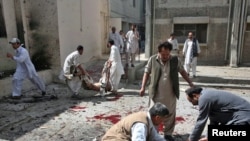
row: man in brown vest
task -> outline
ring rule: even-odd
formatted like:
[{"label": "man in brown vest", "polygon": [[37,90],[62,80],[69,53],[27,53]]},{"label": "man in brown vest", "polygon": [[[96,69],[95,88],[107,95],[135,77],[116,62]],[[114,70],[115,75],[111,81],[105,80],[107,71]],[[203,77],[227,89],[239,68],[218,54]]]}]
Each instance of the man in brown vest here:
[{"label": "man in brown vest", "polygon": [[131,114],[124,118],[109,129],[104,136],[103,135],[102,141],[139,141],[137,140],[149,141],[153,140],[158,141],[166,141],[163,137],[159,135],[155,127],[159,125],[166,119],[166,117],[169,113],[168,108],[164,105],[160,103],[155,103],[152,108],[150,108],[149,112],[139,112]]},{"label": "man in brown vest", "polygon": [[169,111],[169,115],[167,119],[164,123],[164,135],[166,139],[170,141],[174,140],[172,136],[172,134],[174,130],[175,125],[176,109],[176,104],[177,100],[179,97],[179,80],[178,71],[181,75],[189,84],[192,88],[193,84],[192,82],[189,78],[187,72],[186,72],[177,56],[171,56],[172,44],[168,42],[164,42],[158,46],[158,54],[156,54],[150,57],[146,66],[142,82],[142,86],[140,92],[141,97],[145,94],[145,90],[147,82],[150,76],[150,84],[148,89],[149,97],[149,107],[155,103],[156,102],[160,102],[168,107]]}]

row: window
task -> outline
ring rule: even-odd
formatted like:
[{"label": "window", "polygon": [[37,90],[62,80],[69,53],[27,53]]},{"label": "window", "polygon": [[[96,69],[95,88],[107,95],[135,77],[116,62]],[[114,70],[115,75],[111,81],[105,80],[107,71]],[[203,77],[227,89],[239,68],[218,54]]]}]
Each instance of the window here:
[{"label": "window", "polygon": [[6,31],[5,24],[3,16],[3,14],[2,1],[0,1],[0,37],[7,37]]},{"label": "window", "polygon": [[176,37],[179,43],[184,43],[187,38],[187,36],[189,32],[193,32],[194,36],[198,39],[199,43],[207,43],[207,24],[174,24],[174,32],[176,35]]}]

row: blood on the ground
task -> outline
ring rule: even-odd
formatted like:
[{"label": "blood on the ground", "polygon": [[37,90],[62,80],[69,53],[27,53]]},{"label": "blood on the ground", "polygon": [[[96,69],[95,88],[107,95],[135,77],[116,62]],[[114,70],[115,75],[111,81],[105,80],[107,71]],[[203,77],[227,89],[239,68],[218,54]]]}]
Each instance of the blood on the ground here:
[{"label": "blood on the ground", "polygon": [[[179,122],[182,122],[186,120],[181,116],[178,117],[176,117],[175,120],[175,124]],[[158,132],[163,132],[164,130],[164,126],[162,122],[158,127]]]},{"label": "blood on the ground", "polygon": [[116,95],[114,98],[107,98],[108,101],[115,101],[119,99],[124,95],[121,94]]},{"label": "blood on the ground", "polygon": [[119,120],[120,122],[121,116],[122,115],[111,115],[105,116],[105,114],[99,114],[101,115],[97,115],[93,117],[93,119],[102,120],[107,120],[114,124],[118,122]]}]

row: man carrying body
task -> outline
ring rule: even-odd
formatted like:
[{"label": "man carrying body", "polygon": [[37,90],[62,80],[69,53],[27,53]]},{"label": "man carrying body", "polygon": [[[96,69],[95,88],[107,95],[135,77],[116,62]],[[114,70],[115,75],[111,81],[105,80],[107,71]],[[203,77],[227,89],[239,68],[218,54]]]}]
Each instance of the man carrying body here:
[{"label": "man carrying body", "polygon": [[120,55],[118,47],[117,48],[114,44],[114,41],[113,40],[109,40],[108,47],[111,48],[110,54],[109,58],[108,63],[110,63],[110,77],[109,77],[111,85],[111,92],[114,92],[112,93],[117,94],[117,92],[119,85],[121,77],[124,73],[123,65],[122,64]]},{"label": "man carrying body", "polygon": [[77,50],[69,54],[66,58],[64,62],[63,71],[63,73],[66,79],[66,82],[72,92],[72,98],[79,98],[79,91],[82,85],[82,78],[86,73],[79,61],[80,54],[81,55],[82,55],[84,50],[83,46],[79,45],[77,48]]},{"label": "man carrying body", "polygon": [[13,77],[12,82],[12,88],[13,86],[12,94],[12,98],[15,99],[20,99],[22,95],[21,96],[22,83],[25,78],[29,78],[30,81],[34,84],[42,91],[42,95],[44,95],[46,94],[45,85],[41,78],[39,77],[33,64],[30,59],[29,53],[28,52],[25,48],[21,46],[20,40],[18,38],[14,38],[9,42],[16,51],[16,54],[14,55],[7,53],[7,57],[10,58],[15,61],[17,65],[16,70]]},{"label": "man carrying body", "polygon": [[210,120],[210,125],[250,125],[250,102],[240,97],[235,94],[229,92],[213,89],[204,89],[200,87],[193,87],[191,88],[190,88],[185,91],[187,96],[188,101],[194,105],[198,105],[199,107],[199,114],[197,118],[196,124],[190,136],[188,141],[199,141],[197,140],[204,141],[208,139],[206,137],[201,139],[200,138],[205,126],[208,119]]},{"label": "man carrying body", "polygon": [[129,115],[117,123],[108,130],[105,134],[102,139],[102,141],[166,141],[165,139],[158,134],[156,129],[155,127],[161,124],[166,118],[169,113],[169,112],[166,106],[160,103],[155,103],[149,111],[150,112],[139,112]]}]

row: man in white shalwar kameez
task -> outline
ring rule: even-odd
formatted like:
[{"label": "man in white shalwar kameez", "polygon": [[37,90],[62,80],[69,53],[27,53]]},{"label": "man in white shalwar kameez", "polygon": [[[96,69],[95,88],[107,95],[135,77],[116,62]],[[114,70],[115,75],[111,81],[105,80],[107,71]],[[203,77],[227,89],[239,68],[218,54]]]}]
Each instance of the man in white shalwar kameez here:
[{"label": "man in white shalwar kameez", "polygon": [[127,32],[126,36],[125,36],[127,40],[126,58],[126,65],[128,65],[130,59],[131,65],[131,67],[134,67],[135,59],[137,51],[138,53],[139,47],[139,34],[137,30],[136,29],[136,25],[132,25],[131,28],[131,30]]},{"label": "man in white shalwar kameez", "polygon": [[113,40],[116,47],[117,45],[118,48],[120,53],[123,53],[123,47],[124,45],[122,37],[117,31],[116,33],[116,28],[115,27],[111,27],[113,28],[110,30],[112,30],[110,34],[109,32],[109,40]]},{"label": "man in white shalwar kameez", "polygon": [[192,76],[195,77],[196,77],[196,70],[197,62],[197,58],[199,55],[201,51],[200,48],[198,40],[195,38],[193,38],[193,33],[191,32],[189,32],[188,37],[189,38],[185,41],[183,49],[183,54],[185,58],[184,65],[184,67],[187,73],[190,74],[190,65],[192,69]]},{"label": "man in white shalwar kameez", "polygon": [[13,59],[16,63],[16,70],[12,79],[12,97],[10,98],[16,99],[20,99],[22,95],[21,96],[22,84],[23,80],[27,78],[34,84],[42,91],[42,95],[45,95],[46,93],[45,85],[41,78],[39,77],[33,64],[31,60],[28,52],[25,48],[21,46],[20,40],[18,38],[14,38],[8,43],[12,44],[13,49],[15,49],[16,53],[17,54],[13,55],[9,53],[7,53],[7,57]]},{"label": "man in white shalwar kameez", "polygon": [[72,98],[79,98],[79,91],[82,85],[83,74],[84,75],[85,75],[85,71],[82,66],[80,62],[79,61],[79,56],[83,54],[83,50],[84,50],[83,46],[79,45],[77,48],[77,50],[71,53],[66,57],[63,68],[63,73],[66,79],[66,82],[68,86],[72,92]]},{"label": "man in white shalwar kameez", "polygon": [[118,47],[114,45],[114,41],[113,40],[109,40],[108,47],[112,48],[111,49],[109,58],[108,62],[111,63],[110,74],[111,91],[112,92],[116,94],[117,94],[117,92],[119,85],[121,77],[124,73],[124,71],[121,60],[120,53]]}]

